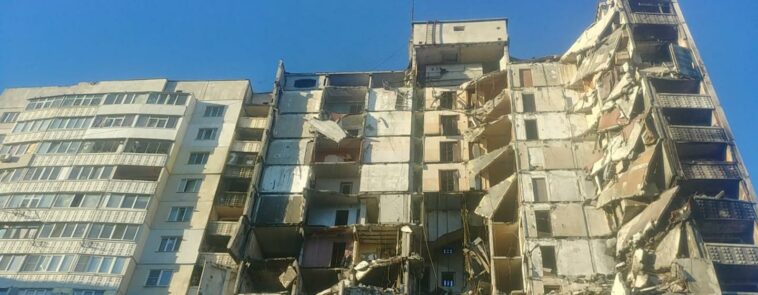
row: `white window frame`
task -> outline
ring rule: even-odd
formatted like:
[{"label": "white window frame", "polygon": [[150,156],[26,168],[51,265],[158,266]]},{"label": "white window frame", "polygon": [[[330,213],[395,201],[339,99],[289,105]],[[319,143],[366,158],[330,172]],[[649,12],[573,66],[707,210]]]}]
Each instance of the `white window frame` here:
[{"label": "white window frame", "polygon": [[217,136],[218,130],[218,128],[199,128],[197,133],[196,140],[215,140]]},{"label": "white window frame", "polygon": [[182,242],[183,237],[181,236],[162,236],[158,248],[157,252],[178,252]]},{"label": "white window frame", "polygon": [[[174,270],[170,269],[151,269],[148,274],[145,284],[145,286],[150,287],[167,287],[170,285]],[[151,282],[152,279],[155,282]]]},{"label": "white window frame", "polygon": [[184,178],[180,180],[179,187],[178,186],[177,192],[182,193],[194,193],[198,192],[200,187],[202,184],[202,178]]},{"label": "white window frame", "polygon": [[176,206],[178,207],[171,207],[170,210],[167,220],[169,222],[186,222],[190,220],[194,209],[194,207],[192,207],[186,206],[182,207]]},{"label": "white window frame", "polygon": [[210,156],[210,152],[190,152],[188,161],[188,165],[203,165],[207,164],[208,161]]},{"label": "white window frame", "polygon": [[205,108],[203,117],[223,117],[225,110],[225,106],[221,105],[209,105]]}]

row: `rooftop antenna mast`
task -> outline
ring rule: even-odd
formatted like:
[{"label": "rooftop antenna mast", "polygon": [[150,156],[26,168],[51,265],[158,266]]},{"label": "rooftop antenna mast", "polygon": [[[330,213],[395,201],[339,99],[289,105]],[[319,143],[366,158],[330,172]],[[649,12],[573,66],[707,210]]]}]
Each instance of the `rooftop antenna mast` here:
[{"label": "rooftop antenna mast", "polygon": [[410,15],[411,23],[413,23],[415,16],[415,0],[411,0],[411,6]]}]

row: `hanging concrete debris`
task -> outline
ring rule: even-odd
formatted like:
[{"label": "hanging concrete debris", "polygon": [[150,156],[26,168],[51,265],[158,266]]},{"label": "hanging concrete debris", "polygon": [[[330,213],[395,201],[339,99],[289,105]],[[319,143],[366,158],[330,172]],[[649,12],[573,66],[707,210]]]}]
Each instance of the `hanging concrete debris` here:
[{"label": "hanging concrete debris", "polygon": [[313,118],[306,118],[306,120],[317,132],[322,134],[328,138],[338,143],[348,135],[337,122],[329,120],[320,120]]}]

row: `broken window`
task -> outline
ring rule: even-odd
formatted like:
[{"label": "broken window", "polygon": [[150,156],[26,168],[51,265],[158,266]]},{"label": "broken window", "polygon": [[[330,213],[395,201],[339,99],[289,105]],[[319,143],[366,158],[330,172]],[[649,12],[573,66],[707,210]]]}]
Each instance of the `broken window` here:
[{"label": "broken window", "polygon": [[536,112],[535,96],[531,93],[523,93],[522,96],[522,102],[523,112],[527,113],[528,112]]},{"label": "broken window", "polygon": [[351,182],[341,182],[340,185],[340,193],[345,194],[351,194],[352,192],[353,183]]},{"label": "broken window", "polygon": [[447,109],[449,110],[454,109],[454,92],[450,91],[444,91],[446,92],[442,92],[439,96],[439,105],[438,109]]},{"label": "broken window", "polygon": [[316,79],[307,78],[305,79],[298,79],[294,81],[293,86],[296,88],[311,88],[315,87],[317,83]]},{"label": "broken window", "polygon": [[535,210],[536,227],[537,231],[538,237],[551,237],[552,235],[551,219],[549,210]]},{"label": "broken window", "polygon": [[452,142],[440,142],[440,162],[456,162],[460,161],[460,151],[459,144],[456,140]]},{"label": "broken window", "polygon": [[531,69],[520,69],[519,72],[519,78],[521,87],[533,87],[532,76]]},{"label": "broken window", "polygon": [[336,226],[343,225],[347,225],[348,223],[349,210],[336,210],[335,220],[334,225]]},{"label": "broken window", "polygon": [[442,131],[442,135],[459,135],[460,133],[458,129],[458,116],[456,115],[442,115],[444,116],[440,116],[441,127]]},{"label": "broken window", "polygon": [[672,13],[670,0],[629,0],[629,5],[632,12],[639,13],[655,13],[668,14]]},{"label": "broken window", "polygon": [[332,248],[332,254],[331,258],[330,267],[341,267],[345,266],[346,261],[345,256],[346,243],[344,242],[334,242]]},{"label": "broken window", "polygon": [[556,274],[556,270],[557,262],[556,264],[555,246],[540,246],[540,250],[542,259],[542,266],[544,275],[551,274]]},{"label": "broken window", "polygon": [[548,200],[548,192],[545,178],[532,178],[532,185],[534,198],[534,202],[547,202]]},{"label": "broken window", "polygon": [[441,277],[441,285],[444,287],[454,287],[455,285],[455,272],[442,272]]},{"label": "broken window", "polygon": [[458,191],[458,170],[440,170],[439,173],[440,185],[439,192],[453,192]]},{"label": "broken window", "polygon": [[529,140],[535,140],[539,139],[538,129],[537,124],[537,120],[535,119],[526,119],[525,121],[524,119],[525,127],[526,139]]}]

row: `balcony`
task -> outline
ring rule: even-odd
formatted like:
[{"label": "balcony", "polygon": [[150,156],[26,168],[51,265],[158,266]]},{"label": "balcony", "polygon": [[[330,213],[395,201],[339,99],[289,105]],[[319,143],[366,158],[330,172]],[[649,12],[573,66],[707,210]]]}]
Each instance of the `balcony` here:
[{"label": "balcony", "polygon": [[668,126],[668,133],[672,140],[679,142],[692,142],[715,143],[728,143],[730,141],[724,129],[719,127],[701,127],[679,126]]},{"label": "balcony", "polygon": [[234,152],[253,153],[261,153],[262,145],[260,141],[252,141],[238,140],[234,140],[231,146],[230,150]]},{"label": "balcony", "polygon": [[237,231],[238,222],[230,221],[209,221],[206,228],[206,234],[208,235],[231,236],[235,235]]},{"label": "balcony", "polygon": [[260,129],[264,129],[267,127],[267,123],[268,119],[265,117],[240,117],[236,127],[243,128]]},{"label": "balcony", "polygon": [[666,24],[671,25],[678,24],[678,20],[674,12],[672,4],[669,0],[628,0],[630,1],[625,1],[628,6],[627,8],[630,12],[630,22],[634,24]]},{"label": "balcony", "polygon": [[224,192],[216,198],[215,203],[216,207],[235,208],[244,208],[247,197],[247,192]]},{"label": "balcony", "polygon": [[237,265],[231,256],[227,253],[217,253],[201,252],[198,258],[198,265],[203,265],[207,262],[232,270],[237,270]]},{"label": "balcony", "polygon": [[699,163],[695,164],[682,164],[683,175],[686,179],[693,180],[709,180],[732,179],[741,179],[741,175],[738,166],[735,164],[706,164]]},{"label": "balcony", "polygon": [[241,178],[245,178],[252,179],[255,171],[255,168],[251,166],[235,166],[227,165],[226,169],[224,172],[224,176],[228,177]]}]

